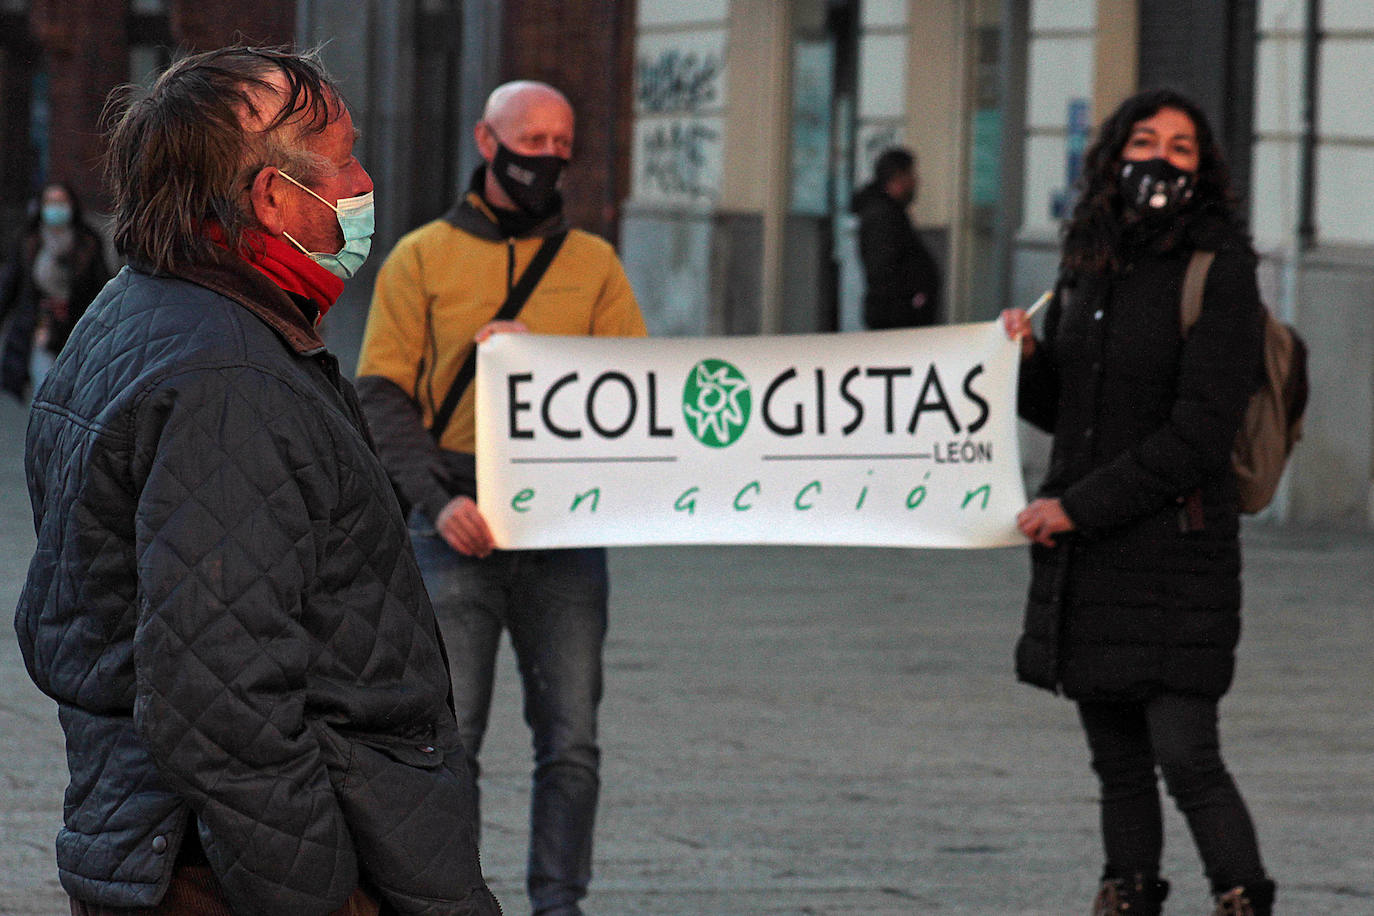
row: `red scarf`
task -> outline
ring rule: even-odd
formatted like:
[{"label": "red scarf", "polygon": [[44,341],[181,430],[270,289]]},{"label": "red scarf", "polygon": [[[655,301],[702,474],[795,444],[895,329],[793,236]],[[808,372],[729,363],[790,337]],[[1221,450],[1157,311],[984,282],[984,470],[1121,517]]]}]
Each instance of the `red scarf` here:
[{"label": "red scarf", "polygon": [[[286,240],[252,229],[244,231],[238,255],[287,293],[293,293],[311,301],[318,309],[317,324],[343,292],[344,282],[321,266]],[[226,247],[223,231],[218,225],[210,224],[206,226],[206,235],[217,244]]]}]

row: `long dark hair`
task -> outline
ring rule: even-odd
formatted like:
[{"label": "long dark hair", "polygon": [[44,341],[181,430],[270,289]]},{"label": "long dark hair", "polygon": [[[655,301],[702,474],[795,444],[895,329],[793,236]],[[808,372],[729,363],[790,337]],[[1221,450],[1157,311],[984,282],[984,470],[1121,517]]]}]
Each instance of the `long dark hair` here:
[{"label": "long dark hair", "polygon": [[1239,210],[1224,153],[1203,110],[1188,97],[1172,89],[1151,89],[1126,99],[1100,126],[1095,140],[1085,155],[1083,174],[1079,182],[1079,198],[1065,232],[1062,267],[1071,273],[1099,275],[1112,273],[1121,266],[1121,241],[1126,224],[1118,182],[1121,154],[1135,124],[1167,108],[1178,110],[1189,118],[1195,129],[1199,159],[1194,195],[1172,229],[1175,235],[1182,232],[1193,215],[1212,214],[1244,236]]},{"label": "long dark hair", "polygon": [[[173,270],[181,265],[210,261],[216,257],[215,247],[206,234],[207,223],[218,223],[231,250],[240,250],[244,230],[256,227],[249,196],[253,177],[269,164],[291,170],[308,184],[325,166],[320,157],[299,148],[303,135],[321,133],[342,112],[342,99],[314,53],[297,54],[284,49],[235,46],[189,56],[173,63],[149,89],[129,85],[112,92],[103,120],[110,128],[104,171],[114,201],[113,234],[117,251],[159,270]],[[284,88],[272,82],[280,76]]]}]

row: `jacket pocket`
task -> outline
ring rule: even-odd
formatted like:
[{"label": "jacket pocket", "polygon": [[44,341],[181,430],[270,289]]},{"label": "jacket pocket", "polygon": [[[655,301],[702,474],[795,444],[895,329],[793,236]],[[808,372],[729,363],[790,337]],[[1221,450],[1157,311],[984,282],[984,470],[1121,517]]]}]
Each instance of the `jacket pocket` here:
[{"label": "jacket pocket", "polygon": [[451,912],[446,908],[431,909],[436,903],[466,901],[483,883],[477,857],[475,788],[456,740],[412,739],[370,734],[340,733],[321,726],[322,742],[333,746],[331,774],[337,797],[356,847],[361,868],[386,899],[389,906],[398,913]]},{"label": "jacket pocket", "polygon": [[434,770],[443,766],[446,758],[445,750],[433,742],[423,739],[404,739],[390,736],[360,735],[347,738],[354,744],[350,774],[356,772],[361,776],[373,768],[388,769],[388,761],[425,770]]}]

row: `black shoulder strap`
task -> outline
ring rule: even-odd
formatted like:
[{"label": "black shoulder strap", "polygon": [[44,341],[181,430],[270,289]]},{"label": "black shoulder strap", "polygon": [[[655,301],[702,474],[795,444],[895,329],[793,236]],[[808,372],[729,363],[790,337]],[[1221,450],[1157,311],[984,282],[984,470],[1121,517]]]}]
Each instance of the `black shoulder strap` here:
[{"label": "black shoulder strap", "polygon": [[[501,307],[491,321],[509,321],[516,317],[544,275],[567,236],[566,231],[546,238]],[[458,372],[430,427],[430,434],[436,443],[441,439],[460,401],[475,377],[477,349],[474,344]]]}]

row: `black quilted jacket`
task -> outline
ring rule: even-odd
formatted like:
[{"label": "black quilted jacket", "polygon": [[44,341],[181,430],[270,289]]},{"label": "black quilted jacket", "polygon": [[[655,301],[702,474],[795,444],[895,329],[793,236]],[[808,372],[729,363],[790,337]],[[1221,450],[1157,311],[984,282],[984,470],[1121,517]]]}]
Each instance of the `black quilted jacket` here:
[{"label": "black quilted jacket", "polygon": [[78,899],[120,907],[150,906],[161,898],[189,825],[197,825],[199,839],[237,914],[329,914],[361,883],[399,913],[495,913],[477,867],[471,779],[459,753],[443,650],[391,487],[373,453],[351,389],[298,305],[246,264],[228,261],[175,278],[124,268],[85,314],[32,406],[26,461],[38,541],[15,621],[32,679],[58,703],[71,776],[57,848],[61,884]]},{"label": "black quilted jacket", "polygon": [[[1143,238],[1130,251],[1125,269],[1109,277],[1090,278],[1060,292],[1047,311],[1044,337],[1021,370],[1021,415],[1054,435],[1050,467],[1038,495],[1058,498],[1080,530],[1051,548],[1032,547],[1033,572],[1024,633],[1016,649],[1019,678],[1075,698],[1139,699],[1161,690],[1220,697],[1231,683],[1240,624],[1241,583],[1236,481],[1228,458],[1245,405],[1260,376],[1263,331],[1254,260],[1247,246],[1221,225],[1202,222],[1163,247],[1160,238]],[[1201,316],[1185,341],[1180,333],[1180,294],[1188,258],[1195,247],[1218,252],[1206,281]]]}]

